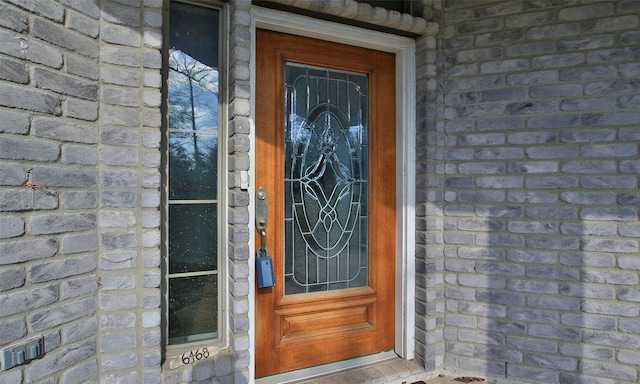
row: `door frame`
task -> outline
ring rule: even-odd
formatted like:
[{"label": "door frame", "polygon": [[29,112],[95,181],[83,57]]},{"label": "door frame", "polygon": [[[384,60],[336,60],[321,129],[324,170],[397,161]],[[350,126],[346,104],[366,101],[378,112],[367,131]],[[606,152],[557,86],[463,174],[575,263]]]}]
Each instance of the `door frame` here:
[{"label": "door frame", "polygon": [[[259,28],[346,44],[393,53],[396,54],[396,232],[395,308],[401,310],[396,310],[395,324],[395,353],[406,360],[414,359],[415,311],[415,136],[416,131],[415,98],[415,43],[413,39],[312,18],[281,11],[252,6],[251,34],[250,86],[252,91],[250,97],[250,116],[251,130],[249,136],[251,145],[250,154],[250,180],[255,180],[255,91],[255,31]],[[250,227],[249,294],[249,315],[250,328],[249,333],[250,355],[249,369],[251,381],[255,379],[255,303],[254,230]],[[251,184],[249,190],[250,195],[249,212],[249,224],[252,228],[254,221],[254,200],[256,185]]]}]

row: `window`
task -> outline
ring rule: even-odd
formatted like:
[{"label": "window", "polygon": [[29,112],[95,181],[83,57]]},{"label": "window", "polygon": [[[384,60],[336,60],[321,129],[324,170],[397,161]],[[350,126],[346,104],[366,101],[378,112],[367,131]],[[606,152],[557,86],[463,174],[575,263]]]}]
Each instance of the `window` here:
[{"label": "window", "polygon": [[167,312],[167,340],[170,345],[182,344],[218,338],[219,330],[219,279],[218,272],[219,238],[218,223],[221,210],[219,202],[219,153],[218,136],[221,117],[220,110],[220,35],[221,9],[174,1],[170,2],[167,62],[167,91],[168,95],[165,140],[165,213]]}]

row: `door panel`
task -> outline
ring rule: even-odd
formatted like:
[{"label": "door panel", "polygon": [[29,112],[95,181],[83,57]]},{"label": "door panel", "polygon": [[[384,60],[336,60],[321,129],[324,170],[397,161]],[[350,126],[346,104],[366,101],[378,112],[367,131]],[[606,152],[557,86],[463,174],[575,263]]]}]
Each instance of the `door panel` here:
[{"label": "door panel", "polygon": [[256,185],[264,187],[269,198],[269,219],[266,238],[273,264],[276,286],[256,290],[256,375],[261,376],[330,362],[391,349],[394,345],[395,230],[395,58],[392,54],[258,29],[256,47]]}]

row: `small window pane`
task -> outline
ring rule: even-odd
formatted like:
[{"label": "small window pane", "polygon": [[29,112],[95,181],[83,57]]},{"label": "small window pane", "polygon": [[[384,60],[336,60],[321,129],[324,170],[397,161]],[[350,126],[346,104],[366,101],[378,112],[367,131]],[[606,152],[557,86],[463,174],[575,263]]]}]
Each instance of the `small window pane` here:
[{"label": "small window pane", "polygon": [[219,22],[219,9],[204,7],[173,1],[172,0],[170,15],[170,47],[179,49],[197,60],[211,67],[218,68],[219,51],[218,46]]},{"label": "small window pane", "polygon": [[169,329],[169,344],[175,344],[185,342],[190,342],[217,337],[217,317],[211,315],[217,313],[217,274],[210,275],[175,278],[169,280],[169,321],[171,325]]},{"label": "small window pane", "polygon": [[217,270],[217,204],[172,204],[169,208],[169,274],[214,270]]},{"label": "small window pane", "polygon": [[179,200],[194,200],[217,199],[217,136],[210,134],[194,132],[189,133],[181,132],[169,132],[169,198]]}]

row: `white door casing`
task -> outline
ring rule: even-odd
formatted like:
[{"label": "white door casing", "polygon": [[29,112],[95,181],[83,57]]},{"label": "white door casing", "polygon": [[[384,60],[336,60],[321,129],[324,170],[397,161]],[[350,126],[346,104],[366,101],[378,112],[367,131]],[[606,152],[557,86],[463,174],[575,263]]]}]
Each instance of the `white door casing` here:
[{"label": "white door casing", "polygon": [[[251,64],[251,89],[255,90],[255,30],[259,28],[346,44],[393,53],[396,55],[396,175],[397,216],[396,221],[396,291],[395,306],[397,310],[395,316],[395,353],[407,360],[414,359],[415,269],[415,70],[415,44],[413,39],[331,22],[269,9],[252,7],[252,31]],[[250,358],[250,379],[254,380],[255,312],[255,278],[254,263],[250,260],[249,288],[250,338],[251,351]],[[250,180],[255,180],[255,130],[251,129],[250,137],[251,145],[250,155],[251,161]],[[255,185],[251,185],[250,193],[252,197],[249,208],[249,223],[253,223]],[[253,91],[250,97],[250,119],[252,126],[255,119],[255,96]],[[254,244],[254,239],[250,238],[250,244]]]}]

